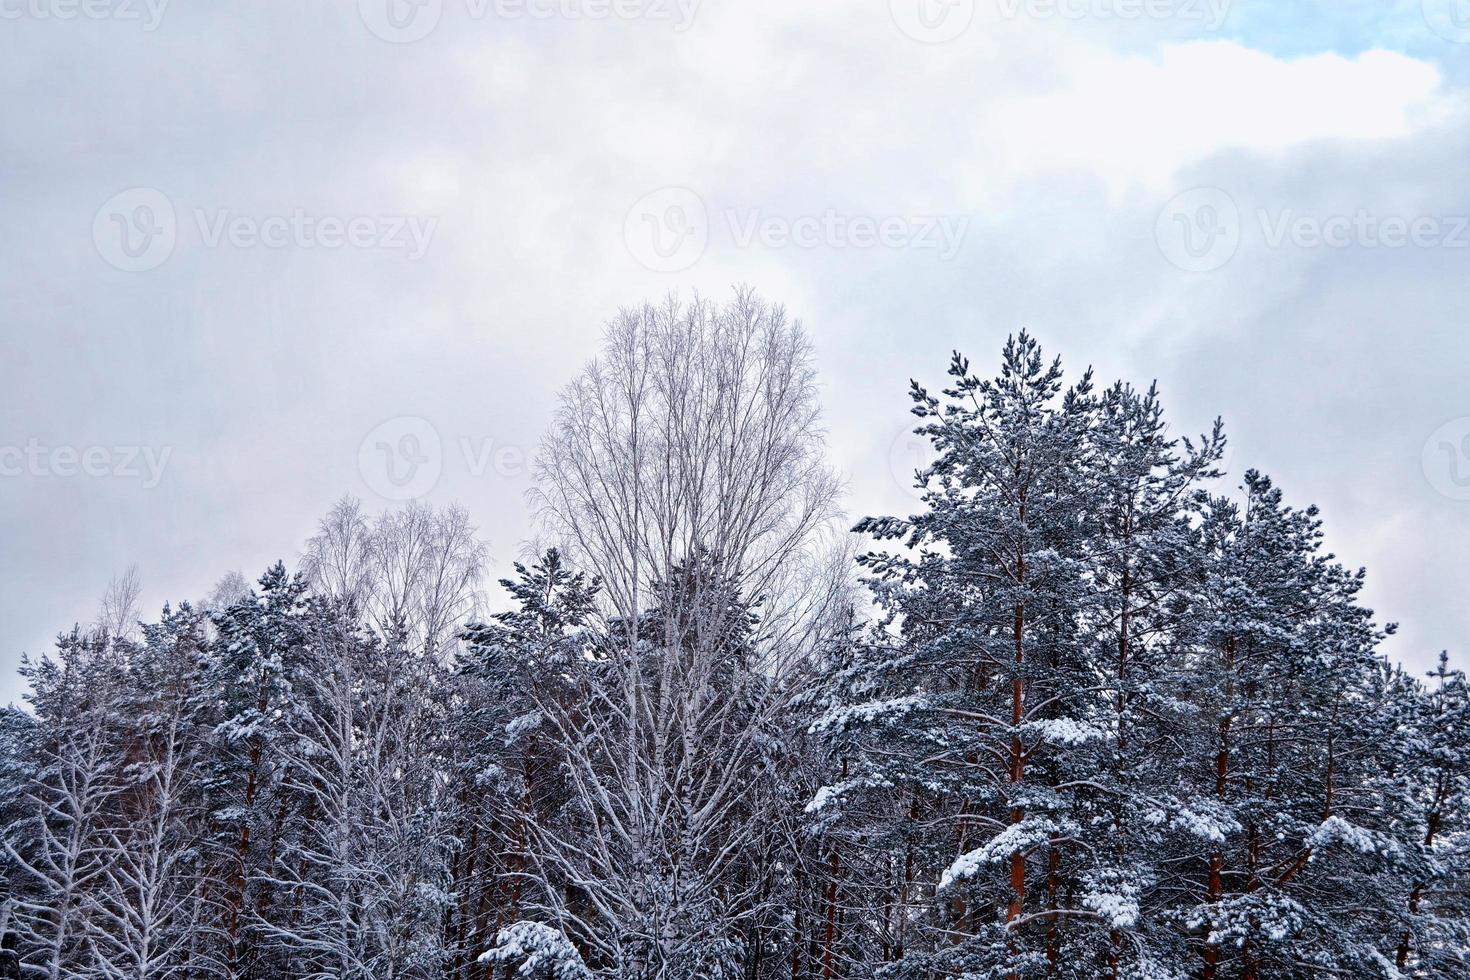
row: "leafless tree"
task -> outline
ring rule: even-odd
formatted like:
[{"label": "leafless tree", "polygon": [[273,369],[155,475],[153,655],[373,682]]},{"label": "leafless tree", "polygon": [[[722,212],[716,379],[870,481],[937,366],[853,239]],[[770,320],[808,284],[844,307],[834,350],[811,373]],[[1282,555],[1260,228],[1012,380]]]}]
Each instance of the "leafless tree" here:
[{"label": "leafless tree", "polygon": [[200,604],[199,608],[207,612],[216,612],[224,610],[248,594],[251,587],[244,574],[237,570],[233,570],[224,574],[216,583],[210,592]]},{"label": "leafless tree", "polygon": [[788,654],[797,648],[795,627],[821,620],[820,616],[790,614],[811,601],[788,586],[826,565],[840,482],[825,460],[811,345],[799,323],[788,322],[784,308],[767,304],[749,289],[740,289],[725,307],[698,299],[686,305],[671,297],[661,305],[624,310],[608,327],[601,360],[592,361],[565,391],[552,430],[543,441],[536,467],[539,485],[533,496],[540,519],[573,559],[600,578],[611,614],[632,628],[660,582],[689,557],[702,553],[716,557],[743,595],[763,602],[765,640],[787,640],[768,653]]},{"label": "leafless tree", "polygon": [[130,785],[141,812],[123,826],[108,828],[98,850],[104,861],[101,879],[86,897],[93,962],[99,976],[114,980],[151,980],[180,975],[199,909],[199,880],[189,865],[193,854],[185,798],[195,774],[186,766],[187,747],[179,713],[172,713],[142,746],[143,757],[129,768]]},{"label": "leafless tree", "polygon": [[457,504],[438,509],[418,501],[369,519],[356,499],[345,495],[318,524],[318,532],[308,541],[302,565],[315,592],[348,602],[383,636],[395,636],[429,658],[441,655],[451,644],[455,631],[477,607],[488,553],[465,509]]},{"label": "leafless tree", "polygon": [[433,976],[438,963],[441,881],[450,845],[434,795],[435,772],[430,750],[435,688],[418,673],[384,660],[379,642],[349,620],[337,618],[319,624],[312,641],[314,659],[303,683],[307,708],[289,717],[285,787],[304,802],[308,819],[268,875],[270,885],[294,896],[292,913],[259,924],[285,961],[320,962],[324,971],[309,975],[344,980]]},{"label": "leafless tree", "polygon": [[103,594],[97,616],[96,626],[112,638],[130,640],[136,636],[139,613],[139,601],[142,589],[141,578],[138,568],[136,564],[129,566],[122,574],[113,577]]},{"label": "leafless tree", "polygon": [[810,343],[782,309],[741,288],[725,306],[700,299],[624,310],[609,326],[602,354],[568,387],[539,457],[536,503],[548,533],[603,584],[605,651],[582,665],[574,703],[544,703],[568,760],[569,779],[590,834],[550,825],[537,828],[545,914],[604,966],[626,977],[725,976],[733,969],[747,921],[762,912],[757,881],[740,866],[755,853],[775,790],[766,753],[782,717],[789,678],[818,644],[845,580],[830,559],[839,482],[825,461]]},{"label": "leafless tree", "polygon": [[107,871],[104,856],[108,810],[123,790],[116,709],[119,686],[115,658],[100,636],[83,636],[77,630],[62,638],[55,656],[24,662],[21,670],[33,686],[32,705],[46,732],[37,745],[37,778],[23,791],[21,821],[0,833],[0,844],[18,871],[18,883],[27,887],[15,904],[13,921],[32,952],[29,963],[32,972],[53,980],[73,976],[77,965],[86,961],[90,894]]},{"label": "leafless tree", "polygon": [[431,657],[442,654],[453,640],[455,632],[480,606],[480,581],[485,569],[488,549],[478,537],[467,510],[455,504],[433,514],[417,583],[417,599],[424,652]]},{"label": "leafless tree", "polygon": [[316,591],[351,601],[361,610],[371,598],[374,583],[373,540],[368,521],[363,514],[360,501],[350,496],[342,496],[319,523],[317,533],[308,541],[302,569]]}]

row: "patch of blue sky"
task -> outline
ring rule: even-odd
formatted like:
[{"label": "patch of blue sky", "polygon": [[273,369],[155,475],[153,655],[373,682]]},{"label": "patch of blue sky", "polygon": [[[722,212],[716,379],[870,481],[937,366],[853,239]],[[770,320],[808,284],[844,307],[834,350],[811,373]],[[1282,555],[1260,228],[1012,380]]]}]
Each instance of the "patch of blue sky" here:
[{"label": "patch of blue sky", "polygon": [[[1297,57],[1332,52],[1352,57],[1368,50],[1382,49],[1398,51],[1441,64],[1448,74],[1454,64],[1470,61],[1470,0],[1213,0],[1228,5],[1228,12],[1215,34],[1280,57]],[[1193,3],[1208,6],[1212,0],[1171,0],[1183,6]]]}]

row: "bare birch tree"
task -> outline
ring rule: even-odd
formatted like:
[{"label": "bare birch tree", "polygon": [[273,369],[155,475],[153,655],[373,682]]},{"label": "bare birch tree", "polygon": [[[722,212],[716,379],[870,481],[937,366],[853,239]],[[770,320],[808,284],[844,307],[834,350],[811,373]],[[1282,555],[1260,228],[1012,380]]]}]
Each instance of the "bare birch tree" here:
[{"label": "bare birch tree", "polygon": [[536,827],[542,912],[582,948],[592,965],[628,978],[725,977],[736,970],[748,921],[762,912],[757,858],[763,821],[774,800],[774,758],[789,679],[818,641],[842,577],[824,575],[839,484],[824,458],[810,343],[783,310],[742,289],[724,306],[700,299],[624,310],[609,326],[603,352],[568,388],[539,458],[539,515],[573,560],[602,581],[605,647],[577,669],[578,696],[569,703],[542,703],[564,752],[581,825]]},{"label": "bare birch tree", "polygon": [[317,533],[308,541],[301,569],[317,593],[350,602],[359,610],[363,609],[371,598],[375,582],[373,563],[374,542],[370,527],[359,500],[345,495],[337,501],[319,523]]},{"label": "bare birch tree", "polygon": [[142,588],[138,565],[129,566],[123,573],[112,578],[102,597],[96,619],[96,627],[105,631],[108,636],[118,639],[130,639],[135,638],[140,611],[139,604]]},{"label": "bare birch tree", "polygon": [[204,617],[186,603],[177,610],[165,609],[161,621],[144,627],[144,641],[127,666],[129,681],[123,702],[127,739],[117,749],[127,752],[127,764],[122,770],[123,797],[129,803],[110,819],[99,850],[103,863],[101,879],[87,897],[89,940],[95,973],[108,980],[156,980],[190,974],[189,948],[196,940],[202,912],[202,884],[195,861],[201,841],[197,826],[201,813],[200,754],[206,741],[190,716],[199,659],[206,635]]},{"label": "bare birch tree", "polygon": [[457,504],[439,510],[417,501],[369,520],[357,499],[344,495],[318,525],[318,532],[308,541],[302,567],[315,592],[348,603],[384,637],[394,636],[430,658],[442,654],[458,628],[477,607],[488,552],[466,510]]},{"label": "bare birch tree", "polygon": [[424,714],[430,693],[416,673],[400,671],[378,643],[348,619],[325,615],[313,629],[313,661],[299,693],[307,707],[290,718],[291,739],[285,753],[286,787],[303,802],[309,818],[269,872],[270,885],[292,896],[292,914],[261,924],[269,940],[295,976],[342,980],[370,980],[433,976],[437,964],[436,925],[443,911],[436,901],[448,848],[431,789],[433,779]]},{"label": "bare birch tree", "polygon": [[23,792],[23,821],[6,829],[0,843],[18,868],[25,891],[14,906],[14,922],[31,952],[27,964],[32,973],[53,980],[74,976],[87,962],[88,898],[107,868],[102,856],[108,810],[124,788],[117,749],[119,738],[116,715],[120,675],[101,635],[85,636],[75,630],[59,639],[57,655],[23,663],[22,671],[33,686],[32,705],[45,733],[37,741],[37,777]]}]

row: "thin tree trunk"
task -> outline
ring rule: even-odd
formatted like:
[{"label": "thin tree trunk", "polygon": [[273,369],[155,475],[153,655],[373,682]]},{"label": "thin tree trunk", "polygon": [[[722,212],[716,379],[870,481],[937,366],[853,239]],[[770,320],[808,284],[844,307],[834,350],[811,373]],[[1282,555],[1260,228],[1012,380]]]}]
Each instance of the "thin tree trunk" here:
[{"label": "thin tree trunk", "polygon": [[[1024,602],[1018,602],[1014,607],[1012,628],[1014,676],[1012,682],[1012,704],[1011,721],[1013,730],[1010,743],[1009,776],[1013,793],[1018,792],[1024,777],[1025,767],[1024,749],[1017,731],[1024,718],[1025,687],[1021,671],[1025,662],[1024,634],[1026,618]],[[1026,885],[1025,865],[1026,856],[1023,850],[1018,849],[1010,855],[1009,881],[1012,892],[1006,915],[1009,950],[1014,957],[1018,952],[1011,926],[1020,915],[1024,906]],[[1018,588],[1023,588],[1026,581],[1026,569],[1024,544],[1018,541],[1016,548],[1016,583]],[[1013,826],[1021,823],[1025,815],[1021,807],[1012,805],[1008,822]],[[1017,515],[1023,527],[1026,519],[1026,507],[1022,502]],[[1008,980],[1018,980],[1019,974],[1012,971]]]},{"label": "thin tree trunk", "polygon": [[[1226,641],[1225,666],[1227,673],[1225,710],[1219,722],[1219,738],[1216,757],[1216,797],[1223,802],[1227,793],[1230,758],[1230,732],[1232,716],[1233,678],[1235,643],[1233,638]],[[1216,848],[1210,856],[1207,901],[1213,904],[1219,902],[1223,895],[1223,875],[1224,855],[1222,849]],[[1209,941],[1207,937],[1203,953],[1204,966],[1201,976],[1203,980],[1216,980],[1219,960],[1219,950],[1217,944]]]},{"label": "thin tree trunk", "polygon": [[838,880],[840,869],[840,855],[835,845],[831,853],[824,937],[822,954],[823,970],[822,974],[823,980],[830,980],[834,976],[833,959],[833,946],[836,935],[836,907]]}]

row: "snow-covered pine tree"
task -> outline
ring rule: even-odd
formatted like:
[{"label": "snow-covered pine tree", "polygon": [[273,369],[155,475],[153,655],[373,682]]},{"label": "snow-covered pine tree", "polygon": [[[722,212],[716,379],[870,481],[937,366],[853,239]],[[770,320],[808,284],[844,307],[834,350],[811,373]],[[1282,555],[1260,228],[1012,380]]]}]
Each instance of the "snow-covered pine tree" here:
[{"label": "snow-covered pine tree", "polygon": [[[15,827],[26,818],[27,804],[26,794],[35,782],[37,753],[35,740],[39,727],[32,716],[19,707],[9,705],[0,710],[0,827]],[[9,929],[16,903],[34,892],[23,876],[21,862],[0,845],[0,934]],[[32,854],[36,841],[17,837],[9,842],[19,846],[23,857]]]},{"label": "snow-covered pine tree", "polygon": [[1074,901],[1100,918],[1072,917],[1068,946],[1056,951],[1062,958],[1081,958],[1106,977],[1166,975],[1181,955],[1176,936],[1160,925],[1169,894],[1158,887],[1168,874],[1162,866],[1168,823],[1160,814],[1175,820],[1185,805],[1178,799],[1173,743],[1190,714],[1178,698],[1186,663],[1180,654],[1182,626],[1188,619],[1201,567],[1199,541],[1192,518],[1199,480],[1212,476],[1224,449],[1220,423],[1197,443],[1171,435],[1156,387],[1142,392],[1120,381],[1101,393],[1088,441],[1084,520],[1086,576],[1090,594],[1081,638],[1100,696],[1079,701],[1097,756],[1072,790],[1089,839],[1083,848],[1064,848],[1060,863],[1080,886]]},{"label": "snow-covered pine tree", "polygon": [[283,750],[292,730],[287,717],[303,709],[297,694],[305,667],[309,626],[307,588],[304,578],[290,575],[279,561],[260,577],[258,587],[213,617],[218,636],[203,667],[196,718],[211,731],[211,750],[205,777],[210,833],[204,853],[211,929],[216,939],[209,944],[211,969],[229,980],[248,976],[265,966],[258,940],[260,922],[272,917],[274,894],[269,875],[279,857],[284,836],[295,832],[300,803],[283,784]]},{"label": "snow-covered pine tree", "polygon": [[1099,685],[1078,634],[1089,608],[1082,523],[1089,464],[1088,433],[1096,410],[1089,373],[1063,393],[1060,361],[1046,362],[1036,341],[1024,332],[1006,343],[1000,376],[982,381],[957,353],[950,366],[951,383],[940,398],[913,384],[914,411],[939,455],[923,479],[925,511],[909,518],[866,518],[856,528],[900,548],[861,557],[893,635],[880,634],[840,680],[848,701],[829,710],[816,727],[848,741],[854,767],[844,782],[823,792],[828,803],[868,785],[899,793],[886,809],[931,830],[924,844],[930,864],[919,872],[929,888],[925,943],[909,945],[904,963],[908,969],[962,971],[976,977],[1014,977],[1059,965],[1065,919],[1099,913],[1069,906],[1061,864],[1064,851],[1085,832],[1074,807],[1077,783],[1094,775],[1096,729],[1090,724]]},{"label": "snow-covered pine tree", "polygon": [[1442,652],[1436,670],[1428,675],[1427,685],[1409,684],[1400,672],[1389,692],[1382,738],[1398,746],[1402,757],[1394,772],[1397,793],[1383,797],[1385,803],[1404,805],[1396,814],[1402,821],[1410,873],[1389,884],[1388,892],[1396,892],[1404,905],[1405,918],[1395,953],[1395,967],[1411,976],[1458,976],[1470,969],[1470,866],[1470,688],[1463,671],[1450,669],[1448,655]]},{"label": "snow-covered pine tree", "polygon": [[583,573],[570,570],[558,550],[552,548],[531,566],[515,563],[516,577],[499,583],[516,605],[483,623],[471,623],[463,633],[464,649],[457,668],[453,746],[456,853],[452,868],[456,904],[449,930],[456,971],[470,972],[480,956],[495,945],[500,932],[529,915],[543,916],[562,933],[573,933],[571,922],[561,920],[556,900],[538,890],[540,882],[554,876],[546,869],[532,874],[537,858],[536,832],[578,833],[588,828],[567,826],[569,790],[554,719],[574,716],[576,664],[591,655],[587,624],[593,613],[596,584]]},{"label": "snow-covered pine tree", "polygon": [[259,941],[290,976],[363,980],[382,977],[423,978],[438,976],[444,962],[438,928],[446,909],[445,873],[449,842],[437,800],[424,698],[432,692],[419,672],[404,668],[409,659],[401,649],[380,641],[360,626],[351,604],[319,599],[312,601],[300,677],[293,686],[294,710],[284,715],[279,762],[281,787],[300,809],[299,829],[283,838],[272,866],[260,870],[261,881],[279,896],[276,909],[258,923]]},{"label": "snow-covered pine tree", "polygon": [[1247,471],[1244,508],[1221,497],[1212,501],[1203,523],[1208,564],[1192,679],[1200,723],[1191,742],[1199,760],[1184,772],[1194,795],[1198,843],[1181,842],[1198,877],[1194,890],[1200,900],[1184,920],[1200,931],[1201,978],[1313,975],[1313,971],[1345,969],[1392,977],[1392,950],[1381,924],[1395,913],[1377,888],[1364,893],[1363,883],[1384,863],[1402,859],[1392,808],[1376,787],[1387,749],[1367,736],[1384,707],[1375,692],[1383,664],[1375,649],[1383,634],[1356,600],[1363,576],[1345,571],[1321,550],[1321,522],[1315,508],[1292,509],[1268,477]]}]

